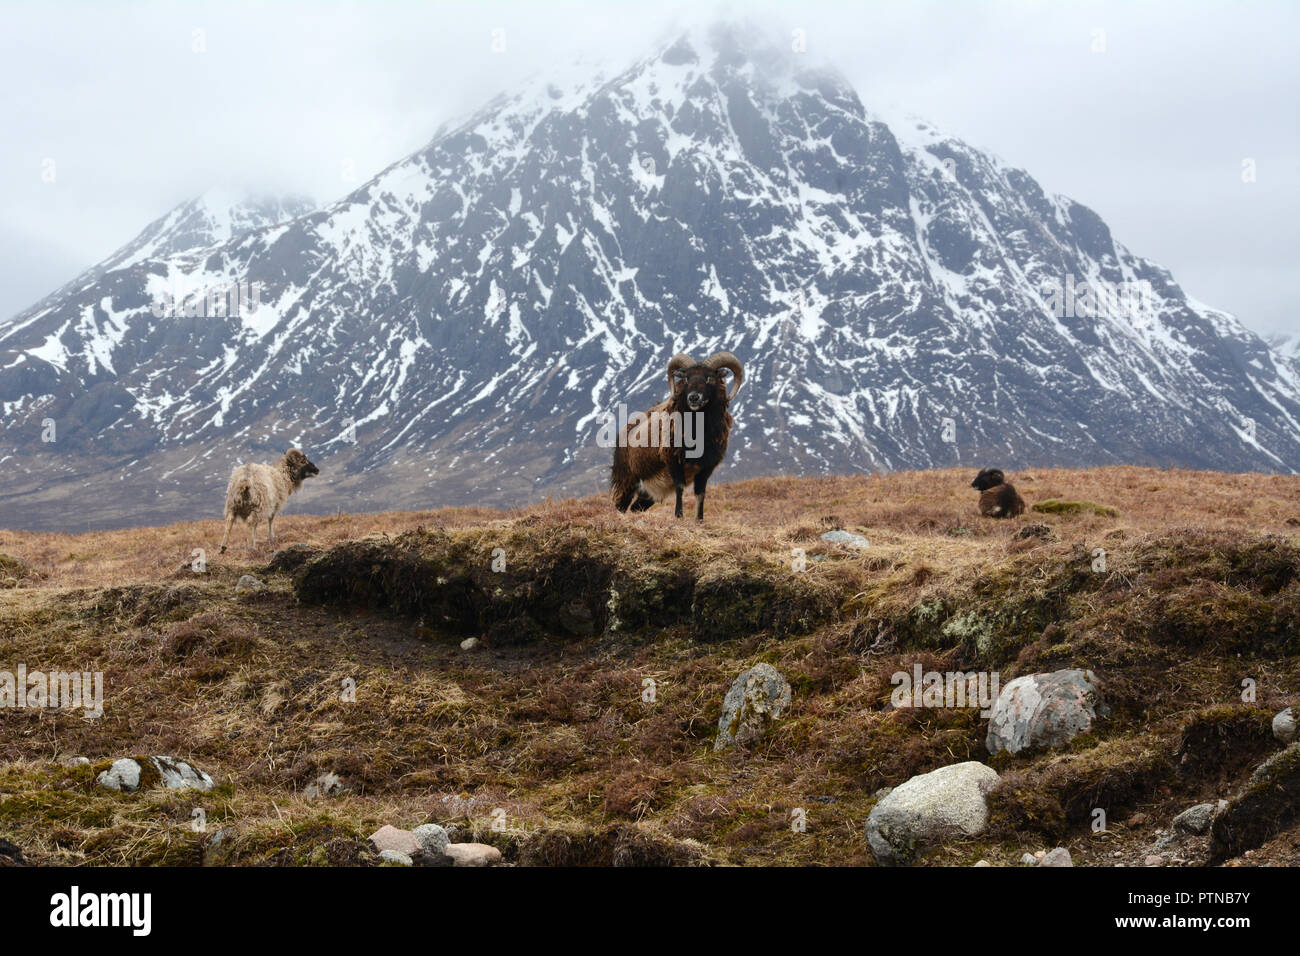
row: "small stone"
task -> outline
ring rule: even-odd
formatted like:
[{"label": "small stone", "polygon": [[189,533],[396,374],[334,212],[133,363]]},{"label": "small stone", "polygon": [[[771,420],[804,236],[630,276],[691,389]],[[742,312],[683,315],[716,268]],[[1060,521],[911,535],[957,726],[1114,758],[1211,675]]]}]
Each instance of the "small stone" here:
[{"label": "small stone", "polygon": [[1274,716],[1272,723],[1272,729],[1275,737],[1283,743],[1288,745],[1296,739],[1297,733],[1297,724],[1292,707],[1289,706]]},{"label": "small stone", "polygon": [[1024,853],[1019,861],[1024,865],[1037,865],[1038,861],[1035,855],[1030,853]]},{"label": "small stone", "polygon": [[1127,823],[1131,826],[1136,827],[1141,826],[1147,822],[1148,817],[1146,813],[1142,812],[1138,812],[1133,814],[1128,818]]},{"label": "small stone", "polygon": [[443,827],[436,824],[425,824],[417,827],[412,831],[422,850],[431,855],[443,855],[450,844],[450,838],[447,832]]},{"label": "small stone", "polygon": [[972,866],[978,868],[985,867],[989,867],[992,865],[986,860],[981,859]]},{"label": "small stone", "polygon": [[121,792],[135,792],[139,787],[142,768],[138,761],[128,758],[122,758],[114,761],[110,767],[97,776],[97,783],[104,788]]},{"label": "small stone", "polygon": [[60,766],[69,767],[74,767],[91,763],[88,757],[80,756],[66,756],[59,759]]},{"label": "small stone", "polygon": [[304,798],[313,799],[324,796],[334,796],[343,793],[346,789],[340,777],[332,772],[327,772],[318,775],[303,791]]},{"label": "small stone", "polygon": [[393,850],[409,856],[420,850],[420,843],[411,831],[400,829],[386,824],[368,838],[377,851]]},{"label": "small stone", "polygon": [[833,543],[837,543],[859,548],[870,548],[869,540],[862,535],[842,530],[832,530],[822,534],[820,539]]},{"label": "small stone", "polygon": [[379,856],[380,860],[389,865],[406,866],[413,866],[413,860],[408,854],[392,849],[386,849],[379,852]]},{"label": "small stone", "polygon": [[1040,860],[1039,865],[1045,867],[1073,867],[1072,856],[1067,849],[1063,847],[1057,847],[1044,855]]},{"label": "small stone", "polygon": [[236,586],[236,594],[241,594],[261,590],[265,588],[265,584],[253,576],[245,574],[238,579]]},{"label": "small stone", "polygon": [[1144,865],[1150,867],[1156,867],[1163,866],[1165,862],[1164,858],[1159,855],[1152,854],[1145,857]]},{"label": "small stone", "polygon": [[1042,850],[1038,850],[1033,854],[1036,860],[1040,861],[1046,856],[1046,851]]},{"label": "small stone", "polygon": [[462,650],[469,651],[475,649],[479,644],[479,639],[476,637],[471,637],[462,641],[459,646]]},{"label": "small stone", "polygon": [[500,851],[493,846],[477,843],[448,844],[445,850],[445,855],[452,858],[454,867],[477,867],[492,866],[501,862],[502,858]]}]

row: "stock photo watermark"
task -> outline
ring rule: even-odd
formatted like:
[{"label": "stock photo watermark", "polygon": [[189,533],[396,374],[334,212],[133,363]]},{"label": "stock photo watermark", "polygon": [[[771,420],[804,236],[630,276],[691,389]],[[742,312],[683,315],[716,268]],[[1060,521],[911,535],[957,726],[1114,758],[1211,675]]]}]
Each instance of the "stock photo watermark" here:
[{"label": "stock photo watermark", "polygon": [[614,411],[606,415],[597,433],[597,446],[603,448],[627,447],[640,448],[681,447],[687,459],[699,458],[703,455],[705,438],[705,415],[703,411],[694,412],[662,411],[629,413],[626,403],[619,403]]},{"label": "stock photo watermark", "polygon": [[103,715],[103,672],[28,671],[25,664],[19,664],[16,671],[0,670],[0,708],[8,709],[63,710],[82,710],[86,718],[97,718]]},{"label": "stock photo watermark", "polygon": [[1040,284],[1040,292],[1045,296],[1049,312],[1056,318],[1101,318],[1124,319],[1154,312],[1159,300],[1150,282],[1146,280],[1127,280],[1120,282],[1111,282],[1104,280],[1078,280],[1073,274],[1066,274],[1063,279],[1049,279]]},{"label": "stock photo watermark", "polygon": [[204,318],[238,318],[255,312],[260,308],[263,289],[262,283],[257,281],[247,282],[241,281],[194,287],[187,286],[183,281],[174,280],[170,287],[157,295],[151,303],[151,314],[157,318],[199,317]]},{"label": "stock photo watermark", "polygon": [[980,707],[980,717],[989,718],[1000,693],[1000,675],[996,672],[949,672],[925,671],[918,662],[911,672],[899,671],[892,673],[890,683],[895,686],[890,699],[895,708],[959,708]]}]

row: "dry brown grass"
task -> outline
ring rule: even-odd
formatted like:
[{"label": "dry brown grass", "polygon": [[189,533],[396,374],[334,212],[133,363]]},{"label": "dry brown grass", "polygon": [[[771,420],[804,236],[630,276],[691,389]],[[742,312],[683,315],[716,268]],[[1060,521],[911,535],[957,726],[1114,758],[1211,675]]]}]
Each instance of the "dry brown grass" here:
[{"label": "dry brown grass", "polygon": [[[469,528],[519,521],[621,528],[630,524],[656,535],[666,530],[687,540],[721,541],[757,553],[769,553],[774,543],[797,545],[814,541],[821,532],[833,526],[875,535],[872,543],[922,551],[944,565],[981,552],[970,543],[986,538],[1009,539],[1020,527],[1045,520],[1031,511],[1007,522],[981,519],[976,512],[977,493],[968,487],[973,470],[947,470],[864,476],[813,478],[768,478],[711,486],[707,523],[673,520],[670,507],[659,506],[631,519],[613,514],[604,495],[542,503],[523,509],[446,508],[432,511],[314,516],[289,513],[280,518],[278,547],[297,542],[321,546],[378,533],[395,534],[418,527]],[[1185,525],[1205,530],[1292,533],[1300,527],[1300,476],[1216,473],[1131,467],[1088,470],[1036,469],[1008,476],[1030,504],[1047,499],[1085,500],[1117,507],[1119,517],[1079,516],[1068,526],[1069,540],[1091,540],[1108,535],[1141,533]],[[47,575],[49,586],[75,587],[153,581],[190,562],[195,548],[205,548],[213,564],[223,522],[213,519],[160,527],[68,534],[0,530],[0,552],[12,553]],[[264,544],[253,554],[240,541],[227,552],[230,565],[260,564],[274,550]],[[947,531],[969,527],[969,540],[947,535]]]},{"label": "dry brown grass", "polygon": [[[1140,834],[1094,840],[1078,807],[1053,789],[1084,786],[1089,798],[1113,800],[1117,819],[1139,807],[1163,815],[1231,788],[1233,781],[1177,771],[1174,753],[1190,727],[1254,725],[1263,709],[1283,707],[1300,683],[1300,587],[1288,572],[1300,524],[1300,477],[1113,468],[1083,472],[1044,470],[1009,476],[1029,503],[1055,497],[1114,506],[1118,516],[1033,514],[1001,522],[978,517],[972,470],[846,478],[754,480],[715,488],[703,527],[658,507],[639,517],[613,515],[604,497],[549,502],[511,512],[476,509],[323,517],[288,514],[278,522],[282,542],[322,547],[425,528],[446,536],[412,535],[417,555],[435,539],[471,556],[507,546],[513,584],[527,590],[557,553],[599,556],[634,576],[680,567],[696,588],[720,567],[730,582],[794,580],[792,547],[805,549],[809,565],[796,580],[829,599],[829,613],[809,630],[759,627],[713,645],[694,641],[699,614],[619,634],[483,633],[484,648],[467,654],[436,621],[342,603],[300,604],[292,576],[263,571],[270,549],[216,554],[219,520],[69,536],[0,531],[0,547],[45,575],[0,592],[1,662],[104,671],[108,707],[99,721],[54,712],[0,712],[0,833],[45,863],[195,863],[203,837],[188,829],[190,809],[202,805],[213,829],[235,828],[219,859],[231,863],[368,862],[362,838],[383,823],[455,822],[523,862],[869,863],[861,829],[878,788],[959,759],[983,759],[983,724],[972,711],[892,711],[886,706],[894,670],[999,667],[1004,676],[1061,666],[1093,666],[1105,680],[1116,716],[1056,770],[1049,755],[998,761],[1018,789],[1000,799],[995,837],[940,850],[932,862],[1010,861],[1048,839],[1069,841],[1078,862],[1106,862],[1116,846],[1141,856]],[[778,666],[794,684],[794,704],[775,732],[746,754],[711,752],[721,699],[734,675],[761,659]],[[134,753],[173,753],[193,760],[223,783],[213,794],[104,794],[93,787],[91,770],[52,763],[68,753],[99,759]],[[343,776],[350,794],[311,801],[303,790],[323,770]],[[862,553],[820,541],[823,531],[838,527],[866,535],[872,546]],[[248,570],[268,580],[266,592],[235,599],[233,581]],[[1256,680],[1261,698],[1244,716],[1237,697],[1243,675]],[[1108,574],[1091,575],[1086,562],[1096,546],[1110,553]],[[188,570],[193,548],[208,548],[206,574]],[[808,811],[808,833],[790,831],[793,809]],[[1019,537],[1022,528],[1049,525],[1048,539]],[[357,682],[355,703],[339,698],[346,678]],[[644,679],[656,681],[657,701],[641,701]],[[1260,741],[1244,735],[1238,752],[1254,754]],[[504,810],[505,830],[491,828],[495,810]]]}]

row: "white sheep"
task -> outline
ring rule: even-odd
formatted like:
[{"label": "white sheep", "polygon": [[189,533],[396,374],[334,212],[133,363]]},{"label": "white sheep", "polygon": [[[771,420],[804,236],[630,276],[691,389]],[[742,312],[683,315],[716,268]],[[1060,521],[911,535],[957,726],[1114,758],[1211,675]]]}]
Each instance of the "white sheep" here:
[{"label": "white sheep", "polygon": [[225,553],[232,526],[238,518],[250,523],[251,537],[250,548],[256,548],[256,529],[261,520],[266,520],[271,544],[275,542],[273,523],[275,516],[306,478],[320,473],[318,469],[299,449],[290,449],[276,465],[247,464],[234,468],[228,485],[225,506],[226,527],[220,548],[221,553]]}]

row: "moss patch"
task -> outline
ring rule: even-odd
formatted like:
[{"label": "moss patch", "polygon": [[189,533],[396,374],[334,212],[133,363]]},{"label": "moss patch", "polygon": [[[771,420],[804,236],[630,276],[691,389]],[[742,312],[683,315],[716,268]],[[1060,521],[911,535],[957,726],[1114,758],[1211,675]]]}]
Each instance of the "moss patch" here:
[{"label": "moss patch", "polygon": [[1117,517],[1119,513],[1117,509],[1111,506],[1101,505],[1088,501],[1071,501],[1055,499],[1048,499],[1032,505],[1032,510],[1041,513],[1063,515],[1073,515],[1087,513],[1107,517]]}]

